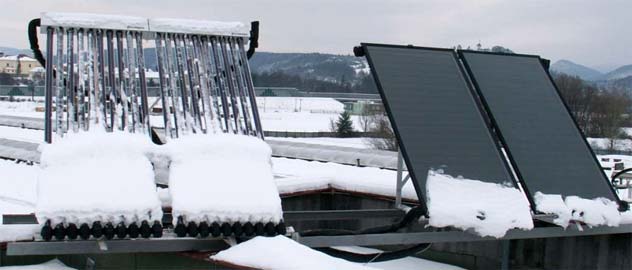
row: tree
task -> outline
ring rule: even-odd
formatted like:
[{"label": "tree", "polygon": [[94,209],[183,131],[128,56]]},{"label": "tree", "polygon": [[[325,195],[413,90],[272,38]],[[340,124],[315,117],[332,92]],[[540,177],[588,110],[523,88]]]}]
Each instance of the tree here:
[{"label": "tree", "polygon": [[367,140],[373,148],[381,150],[396,151],[398,150],[398,143],[394,132],[391,124],[385,112],[384,106],[377,106],[372,111],[369,122],[370,129],[369,130],[374,136]]},{"label": "tree", "polygon": [[11,74],[7,73],[0,73],[0,85],[15,85],[16,83],[15,79],[14,78]]},{"label": "tree", "polygon": [[346,111],[343,111],[339,116],[335,126],[336,130],[337,136],[342,138],[349,137],[353,136],[354,131],[353,127],[353,123],[351,119],[351,115]]}]

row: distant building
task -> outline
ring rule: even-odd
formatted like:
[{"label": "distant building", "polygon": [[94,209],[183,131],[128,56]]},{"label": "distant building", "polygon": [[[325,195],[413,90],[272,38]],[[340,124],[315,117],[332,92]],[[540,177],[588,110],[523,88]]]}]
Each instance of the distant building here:
[{"label": "distant building", "polygon": [[11,56],[4,56],[0,57],[0,72],[4,73],[15,74],[21,76],[29,76],[32,70],[36,68],[41,68],[41,66],[37,60],[28,56],[24,55],[13,55]]}]

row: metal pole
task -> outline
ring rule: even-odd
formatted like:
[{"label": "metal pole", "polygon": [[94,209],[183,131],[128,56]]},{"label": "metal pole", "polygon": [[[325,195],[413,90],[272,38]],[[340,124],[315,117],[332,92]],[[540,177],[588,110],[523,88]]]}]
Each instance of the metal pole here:
[{"label": "metal pole", "polygon": [[247,88],[252,110],[254,120],[257,133],[256,134],[260,139],[264,139],[264,134],[262,128],[261,122],[257,106],[255,93],[250,71],[248,60],[244,46],[243,39],[238,39],[238,45],[240,52],[240,58],[243,64]]},{"label": "metal pole", "polygon": [[396,187],[396,194],[395,207],[397,208],[401,207],[402,202],[402,198],[403,178],[402,180],[403,172],[403,159],[402,155],[401,150],[398,149],[397,160],[397,166]]},{"label": "metal pole", "polygon": [[52,143],[52,104],[52,100],[53,76],[54,72],[53,67],[53,41],[54,29],[51,27],[47,27],[47,38],[46,49],[47,59],[45,68],[46,70],[45,95],[45,130],[44,141],[47,143]]},{"label": "metal pole", "polygon": [[501,241],[502,249],[501,268],[501,270],[509,270],[510,266],[510,240],[503,240]]}]

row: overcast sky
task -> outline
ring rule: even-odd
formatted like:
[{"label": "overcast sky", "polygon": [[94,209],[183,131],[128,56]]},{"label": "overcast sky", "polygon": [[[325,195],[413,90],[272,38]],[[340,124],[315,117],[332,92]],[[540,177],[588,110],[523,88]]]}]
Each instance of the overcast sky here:
[{"label": "overcast sky", "polygon": [[82,12],[134,15],[148,17],[184,18],[247,22],[253,20],[261,20],[260,50],[282,52],[320,52],[342,54],[351,54],[352,47],[362,42],[374,42],[408,44],[424,46],[449,47],[461,44],[466,47],[481,42],[483,46],[502,45],[520,53],[538,54],[553,60],[567,59],[604,70],[625,64],[632,64],[632,0],[559,0],[517,1],[475,0],[463,1],[441,0],[392,0],[388,1],[364,0],[232,0],[225,1],[205,0],[2,0],[0,12],[0,46],[28,48],[26,26],[30,19],[38,16],[41,11]]}]

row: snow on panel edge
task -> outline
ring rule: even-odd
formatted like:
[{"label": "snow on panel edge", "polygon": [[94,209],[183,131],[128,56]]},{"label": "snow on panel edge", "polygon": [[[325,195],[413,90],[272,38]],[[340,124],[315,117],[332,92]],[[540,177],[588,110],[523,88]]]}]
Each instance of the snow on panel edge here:
[{"label": "snow on panel edge", "polygon": [[433,227],[446,227],[451,226],[465,230],[472,229],[481,236],[503,237],[508,230],[515,228],[527,230],[534,228],[529,203],[520,190],[502,185],[446,175],[439,171],[430,170],[428,174],[427,186],[429,221],[429,225]]},{"label": "snow on panel edge", "polygon": [[180,19],[159,18],[155,19],[149,19],[149,29],[154,32],[184,33],[191,34],[213,35],[230,36],[242,36],[246,37],[249,36],[249,30],[246,25],[240,22],[229,22],[207,21],[200,20]]},{"label": "snow on panel edge", "polygon": [[120,30],[149,30],[147,19],[140,17],[116,15],[97,14],[87,13],[71,13],[49,12],[45,12],[41,14],[41,21],[42,29],[45,29],[44,26],[74,28],[94,28]]}]

